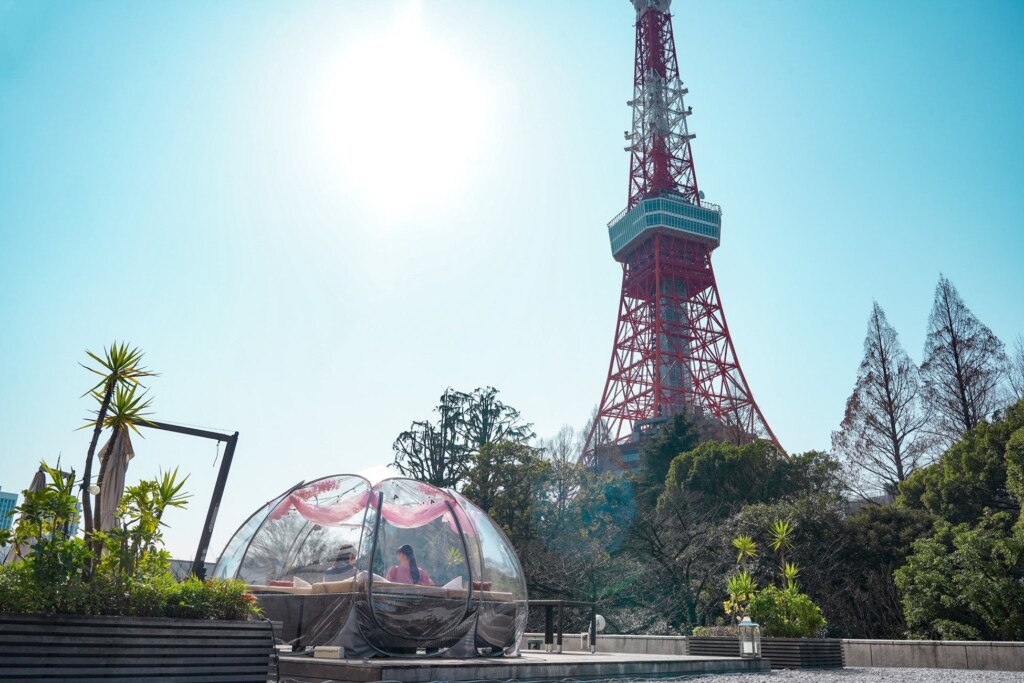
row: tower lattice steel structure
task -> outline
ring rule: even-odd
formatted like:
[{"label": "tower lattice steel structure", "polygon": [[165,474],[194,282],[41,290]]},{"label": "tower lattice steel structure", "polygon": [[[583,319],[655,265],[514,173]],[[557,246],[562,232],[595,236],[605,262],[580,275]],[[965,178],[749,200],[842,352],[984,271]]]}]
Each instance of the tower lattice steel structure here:
[{"label": "tower lattice steel structure", "polygon": [[681,411],[692,411],[718,420],[726,434],[738,438],[762,437],[779,445],[751,393],[737,359],[720,300],[710,255],[720,242],[721,208],[704,200],[695,174],[687,119],[693,109],[683,106],[687,90],[680,79],[669,8],[672,0],[631,0],[636,10],[634,93],[632,101],[632,131],[627,134],[630,169],[627,207],[608,224],[613,257],[622,264],[623,276],[615,339],[605,388],[583,458],[596,464],[603,449],[637,441],[645,427]]}]

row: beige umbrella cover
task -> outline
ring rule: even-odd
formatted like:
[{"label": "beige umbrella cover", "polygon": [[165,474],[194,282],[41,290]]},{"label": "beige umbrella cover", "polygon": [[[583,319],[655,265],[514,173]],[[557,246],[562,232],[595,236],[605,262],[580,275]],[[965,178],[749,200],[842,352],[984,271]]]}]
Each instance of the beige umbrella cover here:
[{"label": "beige umbrella cover", "polygon": [[[21,545],[18,552],[14,552],[14,548],[11,548],[4,559],[3,564],[11,564],[19,560],[31,551],[31,544]],[[36,492],[44,488],[46,484],[45,475],[41,467],[35,474],[28,488],[24,492]]]},{"label": "beige umbrella cover", "polygon": [[124,491],[126,471],[130,460],[135,456],[127,428],[117,429],[101,451],[100,466],[101,479],[98,483],[100,490],[98,495],[96,528],[100,531],[112,530],[118,523],[117,508]]}]

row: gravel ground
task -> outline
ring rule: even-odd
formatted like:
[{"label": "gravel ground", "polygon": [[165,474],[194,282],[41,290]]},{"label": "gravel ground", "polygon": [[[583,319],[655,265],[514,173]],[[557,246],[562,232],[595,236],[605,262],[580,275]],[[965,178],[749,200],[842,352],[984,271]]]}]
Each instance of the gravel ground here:
[{"label": "gravel ground", "polygon": [[766,674],[726,675],[704,676],[694,680],[706,681],[711,683],[898,683],[1024,683],[1024,672],[988,671],[945,669],[911,668],[863,668],[850,667],[840,670],[814,670],[808,671],[782,670]]}]

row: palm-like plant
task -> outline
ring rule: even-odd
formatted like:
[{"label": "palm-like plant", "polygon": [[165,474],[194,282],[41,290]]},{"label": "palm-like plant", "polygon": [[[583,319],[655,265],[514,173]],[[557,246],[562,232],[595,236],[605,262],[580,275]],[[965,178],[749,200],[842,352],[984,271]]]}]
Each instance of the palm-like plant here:
[{"label": "palm-like plant", "polygon": [[778,555],[781,572],[787,586],[795,586],[795,579],[798,572],[796,565],[786,561],[786,553],[794,548],[794,529],[791,520],[776,520],[768,530],[770,538],[770,547]]},{"label": "palm-like plant", "polygon": [[732,545],[738,550],[737,561],[745,570],[747,562],[757,557],[757,553],[756,544],[749,535],[740,535],[732,540]]},{"label": "palm-like plant", "polygon": [[730,598],[722,604],[726,612],[733,620],[737,624],[741,615],[747,611],[748,605],[755,595],[757,590],[757,585],[752,576],[744,569],[730,577],[727,581],[727,591]]},{"label": "palm-like plant", "polygon": [[[119,439],[127,438],[127,434],[129,430],[141,435],[138,429],[138,424],[148,424],[146,417],[152,413],[146,412],[153,400],[145,398],[145,391],[136,396],[139,384],[124,386],[117,386],[115,390],[113,400],[109,402],[108,411],[103,420],[103,427],[112,429],[111,437],[100,457],[100,469],[97,479],[98,486],[102,489],[108,465],[111,461],[110,455]],[[103,397],[97,392],[93,392],[93,397],[102,404]]]},{"label": "palm-like plant", "polygon": [[776,520],[769,529],[770,539],[771,537],[770,545],[773,551],[779,553],[783,553],[793,548],[793,527],[790,520]]},{"label": "palm-like plant", "polygon": [[182,490],[190,475],[186,475],[182,480],[178,481],[178,470],[176,466],[172,471],[168,472],[161,471],[154,494],[154,498],[158,512],[156,514],[157,522],[162,525],[162,516],[167,507],[182,508],[187,506],[187,501],[193,495]]},{"label": "palm-like plant", "polygon": [[82,364],[86,369],[100,377],[99,381],[83,395],[98,395],[100,406],[95,420],[88,423],[85,427],[94,426],[93,433],[87,454],[82,483],[83,521],[84,530],[88,535],[93,529],[92,503],[88,490],[91,483],[93,459],[110,404],[114,397],[116,388],[138,386],[141,378],[155,375],[139,365],[144,354],[138,348],[131,348],[125,343],[114,342],[105,349],[103,358],[87,350],[87,355],[99,365],[92,367]]},{"label": "palm-like plant", "polygon": [[786,588],[795,592],[797,587],[796,580],[799,574],[799,568],[795,563],[785,562],[782,567],[783,572],[783,576],[786,582]]}]

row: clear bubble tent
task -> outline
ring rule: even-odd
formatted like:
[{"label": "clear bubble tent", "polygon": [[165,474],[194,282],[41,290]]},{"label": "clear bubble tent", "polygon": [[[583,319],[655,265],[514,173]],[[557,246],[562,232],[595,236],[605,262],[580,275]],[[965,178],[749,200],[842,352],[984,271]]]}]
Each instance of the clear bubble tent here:
[{"label": "clear bubble tent", "polygon": [[358,475],[332,475],[293,487],[256,511],[229,540],[213,571],[213,576],[245,580],[267,618],[279,624],[277,640],[298,649],[323,645],[344,647],[346,656],[426,656],[467,657],[517,654],[527,617],[526,580],[513,547],[501,530],[481,509],[456,492],[409,479],[388,479],[374,485]]}]

